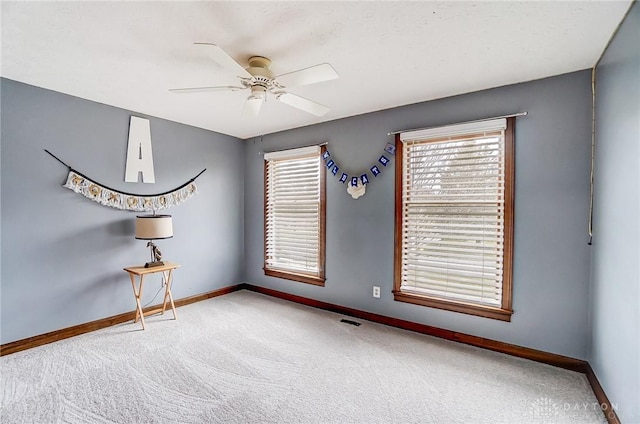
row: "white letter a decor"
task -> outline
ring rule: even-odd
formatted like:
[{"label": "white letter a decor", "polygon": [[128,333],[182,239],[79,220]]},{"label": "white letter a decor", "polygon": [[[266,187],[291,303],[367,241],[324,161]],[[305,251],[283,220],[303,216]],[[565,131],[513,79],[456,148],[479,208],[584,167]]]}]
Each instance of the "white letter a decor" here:
[{"label": "white letter a decor", "polygon": [[138,174],[142,173],[142,183],[155,183],[152,149],[150,129],[150,123],[148,119],[131,116],[130,121],[127,156],[125,175],[125,182],[138,182]]}]

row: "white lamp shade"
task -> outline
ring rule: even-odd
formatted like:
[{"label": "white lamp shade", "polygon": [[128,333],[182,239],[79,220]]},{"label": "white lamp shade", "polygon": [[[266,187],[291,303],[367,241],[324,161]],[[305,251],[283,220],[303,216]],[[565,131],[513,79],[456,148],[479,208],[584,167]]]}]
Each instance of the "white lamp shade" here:
[{"label": "white lamp shade", "polygon": [[136,217],[135,234],[135,239],[151,240],[169,238],[173,237],[172,216],[170,215],[144,215]]}]

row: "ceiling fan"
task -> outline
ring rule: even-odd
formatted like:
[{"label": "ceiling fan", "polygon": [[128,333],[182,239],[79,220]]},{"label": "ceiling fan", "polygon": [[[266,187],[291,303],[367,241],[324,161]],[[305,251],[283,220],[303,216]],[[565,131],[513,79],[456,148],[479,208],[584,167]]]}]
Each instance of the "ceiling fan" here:
[{"label": "ceiling fan", "polygon": [[223,68],[236,73],[241,85],[231,86],[215,86],[169,89],[173,93],[190,93],[216,91],[234,91],[247,90],[251,91],[244,105],[243,115],[258,116],[262,105],[266,100],[267,92],[272,93],[276,100],[317,116],[323,116],[329,111],[329,107],[323,105],[291,93],[287,91],[288,87],[312,84],[335,79],[339,77],[333,67],[328,62],[306,68],[275,76],[270,69],[271,62],[268,58],[260,56],[250,57],[248,61],[249,66],[245,69],[217,45],[208,43],[194,43],[206,48],[211,58]]}]

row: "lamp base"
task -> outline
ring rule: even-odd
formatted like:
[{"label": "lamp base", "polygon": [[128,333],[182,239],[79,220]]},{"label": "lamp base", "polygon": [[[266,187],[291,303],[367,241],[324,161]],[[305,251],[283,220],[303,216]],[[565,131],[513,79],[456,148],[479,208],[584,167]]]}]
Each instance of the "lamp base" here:
[{"label": "lamp base", "polygon": [[155,261],[153,262],[149,262],[145,263],[144,268],[147,268],[159,266],[164,266],[165,264],[164,262],[160,261]]}]

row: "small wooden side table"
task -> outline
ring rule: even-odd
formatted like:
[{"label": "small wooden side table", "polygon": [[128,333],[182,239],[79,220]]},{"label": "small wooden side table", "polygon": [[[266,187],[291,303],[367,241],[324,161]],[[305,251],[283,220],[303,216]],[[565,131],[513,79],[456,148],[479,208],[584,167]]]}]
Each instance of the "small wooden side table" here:
[{"label": "small wooden side table", "polygon": [[[173,272],[176,268],[180,267],[180,265],[166,261],[163,266],[159,266],[146,268],[143,266],[124,267],[124,271],[128,272],[136,301],[136,313],[134,323],[140,320],[144,331],[145,327],[144,316],[159,313],[164,314],[167,305],[167,301],[169,301],[175,320],[177,316],[171,290]],[[155,308],[151,310],[144,312],[141,303],[141,299],[143,290],[144,276],[155,273],[162,273],[164,278],[165,286],[165,293],[162,307]],[[136,276],[139,276],[139,283],[138,288],[136,288]]]}]

